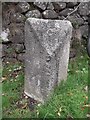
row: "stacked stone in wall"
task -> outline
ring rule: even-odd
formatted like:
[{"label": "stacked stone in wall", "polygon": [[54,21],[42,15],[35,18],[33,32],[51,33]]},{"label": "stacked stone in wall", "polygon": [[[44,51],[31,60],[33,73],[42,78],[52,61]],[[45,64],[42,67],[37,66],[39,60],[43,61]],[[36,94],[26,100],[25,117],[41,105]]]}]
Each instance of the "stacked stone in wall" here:
[{"label": "stacked stone in wall", "polygon": [[[81,42],[83,38],[87,40],[88,34],[88,16],[90,13],[90,2],[52,2],[43,3],[41,2],[17,2],[15,3],[3,3],[3,7],[2,5],[3,10],[2,19],[3,19],[2,24],[3,30],[2,35],[3,51],[2,56],[4,61],[6,59],[11,60],[13,59],[23,61],[24,59],[25,48],[24,39],[24,26],[26,19],[30,17],[48,19],[65,20],[70,20],[73,26],[73,34],[72,43],[74,42],[73,39],[75,39]],[[71,57],[73,56],[72,54]]]}]

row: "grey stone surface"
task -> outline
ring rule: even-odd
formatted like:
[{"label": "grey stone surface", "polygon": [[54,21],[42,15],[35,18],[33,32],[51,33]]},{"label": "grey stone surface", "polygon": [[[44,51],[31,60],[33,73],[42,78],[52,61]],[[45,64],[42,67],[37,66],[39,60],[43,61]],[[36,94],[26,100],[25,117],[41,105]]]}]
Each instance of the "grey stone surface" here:
[{"label": "grey stone surface", "polygon": [[58,16],[59,21],[60,20],[64,20],[66,18],[63,16]]},{"label": "grey stone surface", "polygon": [[81,18],[79,14],[72,14],[74,15],[70,15],[68,18],[68,20],[75,26],[73,27],[78,26],[79,26],[85,23],[84,22],[84,21],[82,17]]},{"label": "grey stone surface", "polygon": [[25,22],[25,18],[26,20],[25,16],[19,13],[15,13],[11,16],[10,20],[11,22],[15,22],[20,23],[21,22]]},{"label": "grey stone surface", "polygon": [[43,10],[45,10],[47,6],[47,2],[34,2],[34,6],[35,5],[39,8]]},{"label": "grey stone surface", "polygon": [[9,28],[10,30],[11,36],[10,34],[9,39],[14,43],[23,43],[24,41],[24,24],[21,23],[19,24],[20,23],[16,24],[15,23],[13,24],[14,23],[10,24]]},{"label": "grey stone surface", "polygon": [[17,60],[21,61],[19,62],[24,62],[25,60],[25,53],[22,53],[17,55]]},{"label": "grey stone surface", "polygon": [[[82,38],[86,39],[87,41],[88,35],[88,25],[83,25],[78,28],[76,29],[73,29],[72,35],[74,39],[81,43],[83,39]],[[73,43],[75,42],[77,41],[73,41]]]},{"label": "grey stone surface", "polygon": [[47,10],[54,10],[54,7],[52,3],[51,2],[47,4]]},{"label": "grey stone surface", "polygon": [[54,5],[54,9],[58,12],[66,8],[66,3],[62,2],[54,2],[53,5]]},{"label": "grey stone surface", "polygon": [[10,39],[8,37],[10,33],[10,30],[8,28],[6,29],[0,33],[0,39],[2,43],[9,43],[10,41]]},{"label": "grey stone surface", "polygon": [[46,18],[51,19],[59,17],[58,16],[58,14],[53,10],[45,10],[42,14],[44,18]]},{"label": "grey stone surface", "polygon": [[88,16],[82,16],[82,17],[86,24],[86,21],[88,21]]},{"label": "grey stone surface", "polygon": [[69,54],[70,41],[72,34],[72,26],[70,22],[69,21],[59,20],[48,20],[32,18],[28,18],[25,25],[25,44],[26,48],[25,63],[25,93],[30,97],[43,103],[45,101],[50,97],[49,95],[51,94],[55,86],[56,86],[62,81],[60,80],[65,80],[67,77],[67,73]]},{"label": "grey stone surface", "polygon": [[19,54],[19,53],[23,53],[24,47],[24,45],[22,44],[16,44],[15,47],[15,52]]},{"label": "grey stone surface", "polygon": [[12,62],[13,60],[14,63],[17,62],[16,58],[10,57],[3,57],[3,59],[2,59],[4,63],[8,62]]},{"label": "grey stone surface", "polygon": [[2,57],[6,56],[7,46],[8,45],[2,44]]},{"label": "grey stone surface", "polygon": [[74,49],[70,49],[70,52],[69,59],[71,59],[75,57],[76,57],[76,50]]},{"label": "grey stone surface", "polygon": [[76,4],[77,6],[77,2],[69,2],[66,4],[68,5],[66,6],[70,8],[71,6],[71,8],[75,6]]},{"label": "grey stone surface", "polygon": [[31,10],[33,11],[28,11],[25,16],[28,18],[30,17],[41,18],[41,14],[39,10]]},{"label": "grey stone surface", "polygon": [[22,13],[26,12],[30,9],[30,5],[26,2],[19,2],[17,6],[17,10]]},{"label": "grey stone surface", "polygon": [[11,21],[11,19],[10,21],[11,16],[15,14],[15,6],[13,5],[6,5],[8,4],[2,6],[4,7],[1,9],[3,9],[2,12],[2,25],[3,27],[7,27],[9,23],[10,25]]},{"label": "grey stone surface", "polygon": [[87,39],[88,37],[88,25],[84,25],[79,28],[81,32],[81,35],[82,37]]},{"label": "grey stone surface", "polygon": [[65,9],[60,12],[59,11],[59,15],[66,16],[70,14],[73,10],[72,8],[67,8]]},{"label": "grey stone surface", "polygon": [[78,11],[80,15],[89,15],[90,13],[90,2],[84,2],[86,3],[82,3],[79,7]]},{"label": "grey stone surface", "polygon": [[[2,55],[4,55],[2,57],[5,56],[5,57],[9,57],[9,58],[16,58],[16,54],[13,47],[13,44],[10,43],[10,44],[8,44],[8,46],[7,45],[3,45],[2,50],[3,50],[3,54]],[[6,46],[7,46],[7,47]]]}]

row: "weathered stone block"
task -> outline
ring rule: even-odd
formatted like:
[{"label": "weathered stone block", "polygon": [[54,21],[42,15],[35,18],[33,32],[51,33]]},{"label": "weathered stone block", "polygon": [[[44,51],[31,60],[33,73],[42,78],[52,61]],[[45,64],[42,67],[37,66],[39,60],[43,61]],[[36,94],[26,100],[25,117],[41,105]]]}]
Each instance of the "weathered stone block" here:
[{"label": "weathered stone block", "polygon": [[67,77],[67,73],[69,54],[70,41],[72,34],[72,26],[70,22],[69,21],[55,20],[48,20],[33,18],[28,18],[25,25],[25,44],[26,48],[25,65],[25,93],[36,100],[41,101],[42,103],[47,100],[49,96],[53,90],[55,86],[59,84],[61,80],[65,80]]},{"label": "weathered stone block", "polygon": [[78,11],[81,16],[86,16],[90,14],[90,2],[83,2],[79,7]]},{"label": "weathered stone block", "polygon": [[28,11],[25,16],[28,18],[32,17],[35,18],[41,18],[41,14],[39,10],[30,10],[32,11]]}]

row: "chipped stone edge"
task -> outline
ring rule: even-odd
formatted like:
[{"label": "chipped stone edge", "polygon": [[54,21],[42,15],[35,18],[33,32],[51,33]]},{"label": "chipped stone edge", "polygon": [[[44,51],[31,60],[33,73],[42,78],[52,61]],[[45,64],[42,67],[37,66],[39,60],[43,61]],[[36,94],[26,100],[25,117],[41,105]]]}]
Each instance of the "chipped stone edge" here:
[{"label": "chipped stone edge", "polygon": [[[44,104],[44,100],[43,99],[40,99],[31,93],[31,94],[28,94],[25,90],[24,92],[26,95],[29,96],[30,98],[33,98],[34,100],[41,102],[42,104]],[[32,94],[32,95],[31,95]]]}]

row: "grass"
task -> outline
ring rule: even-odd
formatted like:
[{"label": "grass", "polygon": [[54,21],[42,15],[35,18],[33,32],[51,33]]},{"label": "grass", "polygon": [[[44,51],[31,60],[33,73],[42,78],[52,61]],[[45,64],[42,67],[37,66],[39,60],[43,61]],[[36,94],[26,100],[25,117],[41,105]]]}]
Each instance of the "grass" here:
[{"label": "grass", "polygon": [[20,63],[8,63],[4,66],[3,73],[3,80],[2,85],[3,83],[3,89],[2,93],[3,97],[2,96],[3,108],[3,118],[44,118],[42,119],[49,118],[67,118],[71,117],[76,118],[86,118],[88,111],[88,109],[83,105],[88,104],[88,93],[85,89],[88,84],[88,58],[84,50],[83,50],[81,54],[79,51],[79,53],[75,59],[69,61],[68,76],[67,81],[60,83],[60,84],[55,90],[48,101],[43,105],[42,104],[38,104],[33,112],[30,111],[28,105],[28,99],[23,96],[24,82],[24,78],[23,65]]}]

